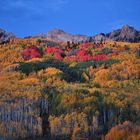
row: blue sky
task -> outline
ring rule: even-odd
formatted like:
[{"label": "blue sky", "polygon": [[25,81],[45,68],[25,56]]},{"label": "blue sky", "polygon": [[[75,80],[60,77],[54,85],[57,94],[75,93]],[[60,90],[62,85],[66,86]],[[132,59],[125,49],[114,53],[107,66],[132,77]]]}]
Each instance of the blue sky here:
[{"label": "blue sky", "polygon": [[14,33],[18,36],[22,37],[30,35],[34,35],[40,33],[47,33],[51,29],[55,28],[59,28],[71,33],[75,34],[79,34],[94,35],[101,32],[105,32],[106,33],[118,28],[126,24],[132,25],[140,31],[140,0],[0,0],[0,27],[6,30]]}]

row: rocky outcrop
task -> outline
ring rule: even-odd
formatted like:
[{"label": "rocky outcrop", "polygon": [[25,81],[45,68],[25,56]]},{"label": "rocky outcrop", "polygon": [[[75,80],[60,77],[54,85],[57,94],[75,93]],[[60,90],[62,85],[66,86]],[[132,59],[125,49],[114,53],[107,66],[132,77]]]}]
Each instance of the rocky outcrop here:
[{"label": "rocky outcrop", "polygon": [[140,32],[138,31],[134,28],[128,25],[126,25],[121,28],[123,29],[119,29],[112,32],[108,34],[106,34],[106,37],[110,40],[116,41],[131,42],[140,42]]},{"label": "rocky outcrop", "polygon": [[101,33],[93,37],[93,41],[98,42],[104,41],[108,40],[108,39],[104,33]]},{"label": "rocky outcrop", "polygon": [[134,28],[128,25],[123,26],[121,29],[119,29],[114,31],[106,34],[103,33],[95,35],[93,38],[93,39],[95,42],[106,41],[115,41],[130,42],[140,42],[140,32],[138,31]]},{"label": "rocky outcrop", "polygon": [[115,41],[132,42],[140,42],[140,31],[138,31],[134,28],[128,25],[123,26],[121,29],[119,29],[114,31],[106,34],[102,33],[96,35],[92,37],[89,37],[85,35],[74,35],[67,33],[62,30],[58,29],[56,29],[49,31],[47,36],[45,37],[49,37],[48,38],[57,42],[65,42],[69,41],[74,42],[89,41],[90,38],[92,38],[92,41],[98,42],[103,41]]},{"label": "rocky outcrop", "polygon": [[6,32],[5,30],[1,29],[0,30],[0,44],[2,44],[10,41],[11,38],[15,38],[15,35],[12,33]]},{"label": "rocky outcrop", "polygon": [[54,30],[49,31],[47,35],[47,38],[58,42],[68,42],[66,41],[75,42],[79,42],[88,40],[89,37],[84,35],[73,35],[69,33],[67,33],[62,30],[58,29],[54,29]]},{"label": "rocky outcrop", "polygon": [[85,35],[73,35],[69,33],[65,32],[62,30],[58,29],[54,29],[48,32],[48,34],[39,34],[32,37],[39,38],[46,38],[52,41],[59,42],[66,42],[68,41],[77,43],[78,42],[92,41],[96,42],[105,41],[114,41],[131,42],[140,42],[140,31],[136,30],[135,28],[128,25],[123,26],[121,29],[118,29],[106,34],[102,33],[90,37]]}]

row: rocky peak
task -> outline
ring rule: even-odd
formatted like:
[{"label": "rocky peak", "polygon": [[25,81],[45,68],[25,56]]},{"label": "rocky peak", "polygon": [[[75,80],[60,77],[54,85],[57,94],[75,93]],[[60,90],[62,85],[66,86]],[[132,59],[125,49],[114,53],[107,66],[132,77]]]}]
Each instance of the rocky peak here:
[{"label": "rocky peak", "polygon": [[126,24],[126,26],[125,24],[122,28],[122,30],[127,30],[134,29],[134,28]]},{"label": "rocky peak", "polygon": [[128,25],[124,25],[121,29],[116,30],[108,34],[106,34],[106,37],[109,39],[107,40],[120,41],[126,42],[124,41],[129,42],[140,42],[140,32],[138,31],[134,28]]},{"label": "rocky peak", "polygon": [[12,33],[6,32],[5,30],[1,29],[0,30],[0,44],[7,42],[12,38],[15,38],[15,35]]},{"label": "rocky peak", "polygon": [[135,28],[128,25],[124,25],[122,28],[118,29],[106,34],[102,33],[98,34],[94,36],[88,37],[90,36],[76,34],[76,35],[71,34],[64,31],[60,29],[54,29],[49,31],[48,34],[39,34],[33,37],[40,38],[47,38],[52,41],[57,42],[68,42],[66,41],[75,42],[82,42],[87,41],[91,38],[93,39],[91,40],[95,42],[106,41],[115,41],[132,42],[140,42],[140,31],[136,30]]},{"label": "rocky peak", "polygon": [[139,31],[137,31],[137,30],[132,27],[128,25],[126,25],[122,27],[121,32],[123,34],[128,34],[128,35],[133,33],[134,34]]},{"label": "rocky peak", "polygon": [[59,42],[68,42],[66,41],[74,42],[72,41],[77,42],[88,40],[87,39],[88,37],[84,35],[73,35],[69,33],[62,31],[64,30],[58,29],[54,29],[50,31],[49,30],[47,37],[49,39]]},{"label": "rocky peak", "polygon": [[52,33],[59,34],[63,34],[67,33],[60,29],[55,28],[57,29],[50,30],[48,33],[48,34]]}]

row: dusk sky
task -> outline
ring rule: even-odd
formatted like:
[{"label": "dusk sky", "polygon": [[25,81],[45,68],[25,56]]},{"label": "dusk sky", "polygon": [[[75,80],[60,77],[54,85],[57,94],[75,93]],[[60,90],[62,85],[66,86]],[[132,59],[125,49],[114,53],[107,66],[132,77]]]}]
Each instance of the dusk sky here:
[{"label": "dusk sky", "polygon": [[126,24],[133,26],[140,31],[140,0],[0,0],[0,28],[2,28],[9,32],[13,32],[17,36],[23,37],[40,33],[46,33],[50,30],[55,28],[59,28],[65,30],[63,31],[69,32],[73,34],[79,34],[94,35],[98,33],[102,32],[106,33],[119,28]]}]

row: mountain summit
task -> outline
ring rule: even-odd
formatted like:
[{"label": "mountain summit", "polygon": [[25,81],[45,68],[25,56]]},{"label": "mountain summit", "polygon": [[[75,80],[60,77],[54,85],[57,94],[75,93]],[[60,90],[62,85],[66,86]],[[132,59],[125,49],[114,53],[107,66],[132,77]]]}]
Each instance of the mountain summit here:
[{"label": "mountain summit", "polygon": [[[140,42],[140,31],[137,30],[133,27],[128,25],[124,25],[121,29],[118,29],[106,34],[105,33],[101,33],[94,36],[81,35],[79,34],[74,35],[70,33],[68,33],[60,29],[55,29],[51,30],[47,33],[41,33],[34,36],[26,37],[27,38],[46,38],[52,41],[57,42],[68,42],[66,41],[75,42],[83,42],[91,40],[95,42],[106,41],[112,41],[129,42],[136,42],[134,43]],[[11,38],[16,37],[11,33],[9,33],[2,29],[0,29],[0,43],[6,42]]]},{"label": "mountain summit", "polygon": [[135,29],[135,28],[128,25],[123,26],[121,29],[119,29],[114,31],[108,34],[106,34],[106,37],[110,40],[117,41],[121,41],[126,42],[124,41],[129,42],[140,42],[140,32]]},{"label": "mountain summit", "polygon": [[11,33],[4,31],[6,30],[0,29],[0,44],[7,42],[11,39],[9,38],[15,38],[15,35],[12,33]]},{"label": "mountain summit", "polygon": [[55,41],[60,42],[72,41],[77,42],[89,40],[89,38],[93,38],[91,39],[96,42],[103,41],[115,41],[132,42],[140,42],[140,32],[135,29],[135,28],[128,25],[124,25],[121,29],[118,29],[106,34],[102,33],[96,35],[91,37],[84,35],[73,35],[69,33],[65,32],[62,30],[58,29],[54,29],[48,32],[49,33],[45,36],[48,38]]},{"label": "mountain summit", "polygon": [[48,38],[54,40],[54,41],[58,41],[62,42],[60,41],[65,42],[70,41],[73,42],[71,41],[76,42],[85,41],[89,38],[85,35],[73,35],[69,33],[63,31],[63,30],[58,29],[54,29],[50,31],[49,31],[47,35]]}]

